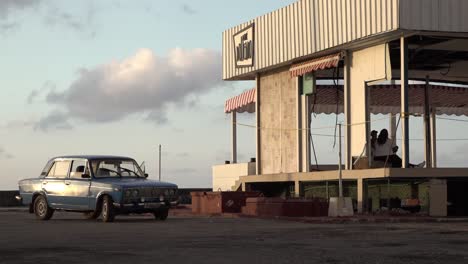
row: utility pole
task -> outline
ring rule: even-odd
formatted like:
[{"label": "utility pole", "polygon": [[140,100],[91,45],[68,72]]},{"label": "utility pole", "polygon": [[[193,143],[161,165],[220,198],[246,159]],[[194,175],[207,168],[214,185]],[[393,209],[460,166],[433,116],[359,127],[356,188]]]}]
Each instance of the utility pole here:
[{"label": "utility pole", "polygon": [[159,181],[161,181],[161,143],[159,146]]}]

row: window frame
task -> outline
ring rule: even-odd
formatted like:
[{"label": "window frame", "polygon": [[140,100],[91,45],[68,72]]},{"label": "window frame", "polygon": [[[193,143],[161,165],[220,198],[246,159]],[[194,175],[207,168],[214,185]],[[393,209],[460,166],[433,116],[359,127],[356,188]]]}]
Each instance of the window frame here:
[{"label": "window frame", "polygon": [[[47,173],[44,177],[44,179],[62,179],[64,180],[69,179],[72,162],[72,159],[55,159],[49,169]],[[59,162],[69,162],[68,168],[67,171],[67,175],[64,176],[66,177],[57,177],[55,174],[55,165]],[[54,176],[50,176],[48,175],[52,169],[53,167],[54,169]]]},{"label": "window frame", "polygon": [[88,169],[88,174],[92,177],[91,172],[89,168],[88,160],[86,159],[81,158],[77,158],[75,159],[71,159],[71,163],[69,169],[68,177],[66,177],[70,180],[88,180],[90,179],[86,179],[79,177],[81,178],[72,178],[71,175],[75,160],[76,161],[83,161],[85,164],[85,169],[83,173],[84,175]]}]

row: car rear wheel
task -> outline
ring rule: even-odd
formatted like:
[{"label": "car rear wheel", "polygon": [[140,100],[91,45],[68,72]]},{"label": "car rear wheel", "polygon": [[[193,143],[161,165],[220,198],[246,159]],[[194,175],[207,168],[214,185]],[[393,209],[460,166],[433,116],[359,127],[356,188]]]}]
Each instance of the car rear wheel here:
[{"label": "car rear wheel", "polygon": [[168,211],[170,210],[166,209],[162,209],[164,210],[159,210],[155,212],[154,211],[154,215],[156,220],[160,220],[162,221],[166,220],[168,216]]},{"label": "car rear wheel", "polygon": [[114,208],[112,199],[108,196],[106,196],[103,198],[102,205],[102,210],[101,215],[103,222],[113,222],[115,218],[115,210]]},{"label": "car rear wheel", "polygon": [[34,202],[34,212],[38,220],[48,220],[53,216],[54,210],[48,206],[47,200],[46,200],[45,196],[41,195],[37,197]]}]

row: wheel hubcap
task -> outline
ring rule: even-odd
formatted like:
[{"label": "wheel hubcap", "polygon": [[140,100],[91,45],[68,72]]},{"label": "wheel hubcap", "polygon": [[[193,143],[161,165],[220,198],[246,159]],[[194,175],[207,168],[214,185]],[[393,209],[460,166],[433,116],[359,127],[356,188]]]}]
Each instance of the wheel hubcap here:
[{"label": "wheel hubcap", "polygon": [[42,200],[38,202],[37,208],[36,208],[39,215],[41,216],[45,215],[46,210],[46,206],[44,202],[44,200],[43,202]]}]

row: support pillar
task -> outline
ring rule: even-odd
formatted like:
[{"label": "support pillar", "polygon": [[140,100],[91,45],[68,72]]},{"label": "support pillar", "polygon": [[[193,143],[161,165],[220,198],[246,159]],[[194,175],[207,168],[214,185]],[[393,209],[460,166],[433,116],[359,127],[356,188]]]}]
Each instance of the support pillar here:
[{"label": "support pillar", "polygon": [[395,140],[396,139],[397,127],[397,122],[396,115],[391,113],[390,116],[389,124],[390,132],[389,130],[391,139]]},{"label": "support pillar", "polygon": [[431,144],[431,162],[432,168],[437,168],[437,145],[436,138],[437,140],[436,129],[436,110],[434,109],[432,109],[430,117],[430,126]]},{"label": "support pillar", "polygon": [[426,77],[426,80],[424,96],[424,132],[425,160],[427,169],[432,167],[432,153],[431,155],[432,149],[431,130],[430,117],[431,113],[430,108],[430,94],[429,77]]},{"label": "support pillar", "polygon": [[310,103],[309,96],[303,95],[301,96],[302,120],[302,132],[301,130],[302,138],[302,172],[310,172],[311,163],[310,158],[311,160],[310,131],[310,113]]},{"label": "support pillar", "polygon": [[301,197],[300,196],[300,182],[296,180],[295,182],[294,193],[295,191],[294,196],[297,198]]},{"label": "support pillar", "polygon": [[255,106],[256,120],[256,168],[256,174],[259,175],[261,174],[261,127],[260,116],[261,118],[260,111],[260,102],[261,104],[260,95],[260,76],[261,75],[257,74],[256,79],[256,102]]},{"label": "support pillar", "polygon": [[357,181],[357,206],[358,214],[362,214],[364,211],[364,188],[363,179],[361,178],[360,177]]},{"label": "support pillar", "polygon": [[235,109],[232,113],[231,111],[232,125],[232,164],[238,163],[237,162],[237,124],[236,117],[236,113]]},{"label": "support pillar", "polygon": [[300,77],[296,77],[296,117],[297,139],[296,143],[297,149],[297,172],[300,172],[304,171],[303,165],[303,161],[304,157],[303,154],[303,150],[302,150],[304,146],[302,136],[303,138],[303,129],[305,125],[302,121],[303,121],[302,114],[303,116],[302,97],[302,78]]},{"label": "support pillar", "polygon": [[353,163],[351,151],[351,125],[350,127],[351,121],[351,97],[350,92],[351,94],[350,79],[350,68],[351,62],[350,55],[347,50],[344,59],[344,105],[345,125],[344,136],[345,148],[344,146],[345,152],[345,170],[352,170],[352,165]]},{"label": "support pillar", "polygon": [[400,42],[401,47],[400,51],[401,55],[401,105],[402,137],[402,168],[408,168],[410,159],[409,154],[409,118],[408,111],[409,113],[408,100],[408,43],[405,37],[401,37]]}]

